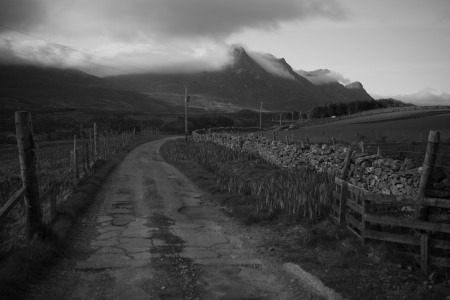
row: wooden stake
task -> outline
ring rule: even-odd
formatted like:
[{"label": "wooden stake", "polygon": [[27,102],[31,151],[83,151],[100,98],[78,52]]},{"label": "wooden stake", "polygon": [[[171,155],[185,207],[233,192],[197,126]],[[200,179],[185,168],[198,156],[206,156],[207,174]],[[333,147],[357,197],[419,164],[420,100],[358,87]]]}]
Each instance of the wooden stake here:
[{"label": "wooden stake", "polygon": [[[427,188],[429,177],[431,173],[433,166],[435,162],[437,152],[440,138],[440,134],[439,131],[430,131],[428,139],[428,143],[423,165],[422,170],[421,176],[419,184],[419,197],[425,197],[427,193]],[[415,210],[415,217],[420,220],[426,220],[427,216],[427,207],[422,204],[418,204]]]},{"label": "wooden stake", "polygon": [[33,135],[31,113],[24,111],[15,112],[15,122],[17,139],[21,174],[23,185],[27,187],[25,193],[25,199],[29,206],[27,210],[27,230],[28,238],[31,239],[36,231],[42,224],[42,219],[43,215],[42,208],[42,204],[40,200],[38,180],[38,175],[36,171],[37,160],[36,147]]},{"label": "wooden stake", "polygon": [[94,162],[98,160],[98,137],[97,126],[95,122],[94,125],[94,133],[93,131],[94,137],[93,136],[94,141]]},{"label": "wooden stake", "polygon": [[430,173],[431,173],[435,160],[440,138],[440,134],[439,131],[430,131],[428,139],[428,143],[426,153],[424,160],[422,172],[419,185],[419,196],[424,197],[426,196],[426,190]]},{"label": "wooden stake", "polygon": [[342,172],[341,178],[342,180],[346,180],[348,175],[349,169],[351,162],[351,157],[353,152],[350,148],[349,151],[347,153],[346,157],[344,161],[344,166]]},{"label": "wooden stake", "polygon": [[428,234],[426,233],[421,233],[421,254],[420,258],[421,270],[423,274],[427,274],[428,266],[428,251],[429,245],[428,240]]},{"label": "wooden stake", "polygon": [[74,180],[76,181],[78,179],[79,175],[78,165],[77,148],[77,137],[78,136],[74,135],[74,147],[73,151],[74,171]]},{"label": "wooden stake", "polygon": [[347,182],[343,182],[341,186],[340,200],[339,207],[339,224],[343,224],[345,223],[346,209],[347,206],[346,203],[348,191],[348,184]]}]

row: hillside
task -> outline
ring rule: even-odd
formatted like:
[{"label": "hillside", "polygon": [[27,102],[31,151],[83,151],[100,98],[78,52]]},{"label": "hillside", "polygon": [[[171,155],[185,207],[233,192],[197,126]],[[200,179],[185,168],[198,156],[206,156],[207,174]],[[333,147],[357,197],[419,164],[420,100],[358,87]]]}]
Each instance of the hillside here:
[{"label": "hillside", "polygon": [[10,115],[17,110],[30,110],[36,112],[67,111],[99,112],[144,113],[159,113],[173,110],[173,105],[152,98],[137,92],[119,89],[105,85],[103,79],[77,70],[69,69],[46,68],[33,66],[17,65],[0,65],[0,116]]},{"label": "hillside", "polygon": [[278,59],[270,55],[248,52],[243,47],[234,47],[230,50],[231,62],[218,71],[190,73],[155,74],[140,74],[116,76],[105,78],[111,85],[148,93],[176,93],[183,94],[184,90],[176,81],[183,81],[197,82],[188,89],[194,99],[204,97],[251,108],[258,108],[262,101],[265,109],[274,110],[303,110],[310,109],[315,106],[332,102],[343,102],[372,99],[363,89],[356,92],[337,83],[326,87],[316,86],[309,81],[292,70],[291,66],[283,59]]}]

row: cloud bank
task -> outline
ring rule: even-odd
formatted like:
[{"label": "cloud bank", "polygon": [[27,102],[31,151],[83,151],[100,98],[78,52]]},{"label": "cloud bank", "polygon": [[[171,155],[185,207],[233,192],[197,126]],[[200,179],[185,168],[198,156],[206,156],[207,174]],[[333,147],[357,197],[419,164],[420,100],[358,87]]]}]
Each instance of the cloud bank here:
[{"label": "cloud bank", "polygon": [[295,79],[295,77],[291,74],[289,72],[284,66],[279,63],[277,58],[270,54],[266,54],[252,51],[247,51],[248,55],[260,65],[260,66],[266,70],[266,71],[281,77],[291,79]]},{"label": "cloud bank", "polygon": [[337,72],[331,71],[327,69],[317,69],[319,70],[311,71],[306,71],[300,70],[296,71],[299,75],[307,79],[311,82],[316,85],[326,84],[339,82],[339,83],[343,84],[347,84],[351,82],[350,80],[346,78],[341,74]]},{"label": "cloud bank", "polygon": [[[53,61],[55,65],[73,65],[73,60],[78,57],[81,66],[86,66],[87,62],[95,61],[98,56],[139,67],[160,69],[165,65],[169,68],[177,67],[202,69],[215,68],[226,60],[225,38],[248,29],[267,30],[275,30],[283,23],[318,18],[324,18],[336,21],[347,19],[349,11],[335,0],[126,0],[57,0],[0,0],[0,37],[15,41],[9,52],[18,57],[47,64]],[[12,34],[7,27],[25,31],[34,35],[87,51],[87,55],[76,54],[55,48],[54,44],[43,45],[41,41],[16,33]],[[218,62],[210,62],[214,58]]]}]

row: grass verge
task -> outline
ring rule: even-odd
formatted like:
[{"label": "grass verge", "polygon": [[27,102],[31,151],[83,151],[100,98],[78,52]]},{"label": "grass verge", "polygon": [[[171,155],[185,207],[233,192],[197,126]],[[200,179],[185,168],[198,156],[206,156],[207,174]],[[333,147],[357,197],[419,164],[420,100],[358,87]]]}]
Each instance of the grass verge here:
[{"label": "grass verge", "polygon": [[[387,243],[369,243],[363,248],[358,240],[351,235],[344,227],[337,226],[327,218],[327,202],[315,204],[322,208],[316,210],[317,214],[308,212],[308,201],[321,201],[319,197],[313,198],[318,194],[308,191],[305,197],[310,197],[303,208],[292,210],[275,205],[271,206],[266,197],[260,197],[258,190],[263,187],[255,189],[250,185],[262,178],[272,178],[265,183],[273,187],[264,187],[270,196],[277,195],[276,186],[286,189],[288,179],[301,186],[291,193],[278,194],[279,197],[290,197],[282,201],[299,201],[300,197],[296,197],[294,191],[314,190],[316,186],[328,184],[324,178],[317,182],[314,174],[305,172],[305,177],[294,175],[282,175],[282,171],[276,167],[265,163],[257,157],[240,153],[215,145],[176,140],[165,143],[161,149],[161,153],[166,161],[174,165],[201,188],[209,193],[223,206],[225,211],[247,225],[252,237],[257,241],[257,250],[260,256],[283,262],[292,262],[318,277],[328,286],[350,299],[444,299],[450,292],[449,279],[439,273],[426,276],[420,274],[420,268],[405,256],[397,246]],[[315,180],[305,181],[306,176]],[[290,207],[294,207],[295,203],[291,203]]]}]

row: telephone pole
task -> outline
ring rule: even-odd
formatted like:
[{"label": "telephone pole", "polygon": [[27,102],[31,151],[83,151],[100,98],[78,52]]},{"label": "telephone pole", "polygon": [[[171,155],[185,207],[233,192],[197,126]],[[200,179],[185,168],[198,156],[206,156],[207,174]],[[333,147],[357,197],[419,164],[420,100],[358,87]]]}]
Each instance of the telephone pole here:
[{"label": "telephone pole", "polygon": [[186,81],[183,83],[179,83],[181,82],[177,81],[178,84],[184,87],[185,91],[184,99],[185,103],[185,140],[187,143],[188,139],[188,101],[189,103],[188,89],[191,83],[192,84],[197,82],[193,81],[195,82],[190,82]]}]

